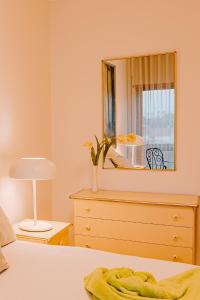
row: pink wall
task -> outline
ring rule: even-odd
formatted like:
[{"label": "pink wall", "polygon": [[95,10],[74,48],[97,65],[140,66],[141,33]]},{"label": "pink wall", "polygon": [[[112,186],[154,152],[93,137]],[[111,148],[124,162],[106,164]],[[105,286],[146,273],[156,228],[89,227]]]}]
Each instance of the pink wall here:
[{"label": "pink wall", "polygon": [[82,1],[74,0],[69,1],[59,0],[51,3],[51,22],[52,38],[51,42],[52,78],[53,156],[58,168],[58,174],[53,193],[53,212],[54,218],[65,219],[72,219],[72,205],[68,198],[69,194],[83,188],[90,186],[90,173],[88,153],[81,146],[82,142],[90,137],[95,133],[101,137],[102,119],[101,80],[101,59],[110,57],[131,56],[177,50],[178,54],[178,63],[177,67],[178,77],[177,128],[177,172],[159,172],[116,170],[100,170],[100,188],[123,190],[200,194],[199,178],[200,158],[199,120],[200,104],[199,96],[200,44],[199,34],[200,22],[199,14],[200,4],[198,0],[173,0],[167,1],[153,0],[149,1],[141,0],[103,0],[99,1],[89,0]]},{"label": "pink wall", "polygon": [[[0,108],[0,196],[0,203],[13,221],[32,216],[31,187],[30,183],[21,181],[11,180],[8,176],[8,171],[11,164],[16,158],[27,156],[50,156],[50,149],[51,145],[50,136],[50,120],[51,116],[50,105],[50,88],[49,65],[49,37],[48,0],[1,0],[0,5]],[[50,183],[43,182],[39,184],[39,216],[47,218],[51,215]]]}]

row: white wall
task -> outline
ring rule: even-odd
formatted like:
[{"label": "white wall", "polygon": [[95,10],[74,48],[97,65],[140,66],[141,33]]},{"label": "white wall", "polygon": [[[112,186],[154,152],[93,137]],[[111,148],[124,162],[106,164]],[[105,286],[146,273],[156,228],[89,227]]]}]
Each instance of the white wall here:
[{"label": "white wall", "polygon": [[[1,0],[0,3],[0,203],[3,207],[13,222],[28,217],[32,217],[31,187],[30,182],[26,182],[11,180],[8,176],[9,167],[16,158],[28,156],[50,156],[51,141],[50,138],[50,120],[51,116],[50,105],[50,87],[49,64],[49,4],[47,0]],[[39,184],[38,194],[39,206],[39,216],[43,218],[49,218],[51,211],[51,192],[49,183],[43,182]]]},{"label": "white wall", "polygon": [[114,170],[100,170],[100,187],[109,189],[126,190],[200,194],[199,178],[200,158],[199,120],[200,102],[199,97],[200,43],[199,35],[200,21],[199,15],[200,5],[199,0],[171,0],[167,1],[153,0],[103,0],[99,1],[89,0],[82,1],[74,0],[58,0],[51,3],[51,14],[52,78],[53,156],[58,168],[58,174],[53,193],[53,212],[54,218],[63,219],[72,219],[72,204],[68,199],[69,194],[83,188],[90,186],[90,173],[88,153],[81,146],[82,142],[96,133],[100,138],[102,132],[101,59],[106,58],[147,54],[176,50],[178,54],[177,69],[178,86],[177,117],[177,172],[161,172]]}]

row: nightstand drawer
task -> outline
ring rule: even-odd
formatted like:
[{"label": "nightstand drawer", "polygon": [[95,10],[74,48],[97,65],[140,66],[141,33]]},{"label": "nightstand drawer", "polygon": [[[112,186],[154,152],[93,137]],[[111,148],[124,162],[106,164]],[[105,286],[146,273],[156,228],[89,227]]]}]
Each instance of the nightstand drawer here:
[{"label": "nightstand drawer", "polygon": [[30,242],[45,244],[48,244],[48,241],[46,239],[38,238],[28,237],[24,235],[22,236],[17,234],[16,236],[17,240],[25,241]]},{"label": "nightstand drawer", "polygon": [[75,200],[75,216],[105,219],[126,221],[146,223],[151,224],[160,224],[176,226],[190,227],[194,227],[194,218],[193,209],[189,207],[167,206],[160,205],[142,204],[136,204],[117,202],[82,200]]},{"label": "nightstand drawer", "polygon": [[193,253],[192,249],[188,248],[175,247],[171,246],[167,246],[151,244],[138,242],[133,242],[129,241],[119,240],[104,238],[85,236],[79,235],[75,235],[75,245],[78,246],[101,250],[106,251],[131,255],[161,259],[179,262],[189,263],[193,263]]},{"label": "nightstand drawer", "polygon": [[161,225],[148,224],[128,222],[96,219],[77,217],[75,219],[75,234],[79,234],[92,236],[126,240],[135,241],[168,245],[186,247],[193,247],[193,236],[191,228],[177,227]]}]

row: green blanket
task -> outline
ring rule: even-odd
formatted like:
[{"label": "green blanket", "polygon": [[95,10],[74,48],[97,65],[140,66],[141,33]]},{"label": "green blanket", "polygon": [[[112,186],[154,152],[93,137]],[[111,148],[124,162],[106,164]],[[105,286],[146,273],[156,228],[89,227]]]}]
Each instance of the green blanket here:
[{"label": "green blanket", "polygon": [[154,299],[171,300],[177,299],[186,300],[200,300],[200,268],[195,268],[180,274],[161,281],[157,282],[151,273],[145,272],[134,272],[133,270],[126,268],[117,268],[113,269],[99,268],[84,278],[84,283],[86,290],[90,292],[93,300],[150,300]]}]

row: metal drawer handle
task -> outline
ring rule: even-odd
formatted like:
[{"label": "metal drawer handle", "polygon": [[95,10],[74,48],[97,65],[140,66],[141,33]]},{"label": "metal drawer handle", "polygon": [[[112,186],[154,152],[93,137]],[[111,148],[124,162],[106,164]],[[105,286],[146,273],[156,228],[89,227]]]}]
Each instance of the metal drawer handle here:
[{"label": "metal drawer handle", "polygon": [[178,236],[177,235],[173,235],[173,237],[172,235],[173,241],[177,241],[178,240]]},{"label": "metal drawer handle", "polygon": [[92,210],[90,208],[86,208],[85,210],[86,212],[90,212]]},{"label": "metal drawer handle", "polygon": [[88,232],[89,230],[90,232],[91,228],[90,226],[86,226],[85,228]]},{"label": "metal drawer handle", "polygon": [[84,246],[87,248],[91,248],[91,246],[87,244]]},{"label": "metal drawer handle", "polygon": [[178,215],[174,215],[173,218],[174,221],[178,221],[179,217]]}]

